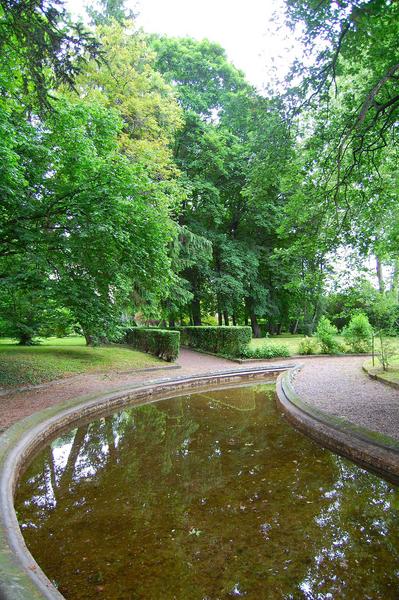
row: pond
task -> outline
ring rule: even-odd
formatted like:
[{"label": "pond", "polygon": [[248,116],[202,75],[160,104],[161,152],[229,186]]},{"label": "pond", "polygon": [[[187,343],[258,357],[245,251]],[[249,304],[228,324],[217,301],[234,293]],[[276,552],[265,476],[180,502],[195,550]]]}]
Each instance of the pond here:
[{"label": "pond", "polygon": [[127,409],[86,424],[56,439],[36,456],[20,482],[16,500],[17,514],[27,546],[48,577],[68,600],[103,598],[113,600],[217,600],[243,597],[248,600],[313,598],[382,599],[399,598],[399,489],[328,451],[321,448],[287,424],[276,408],[273,387],[261,384],[191,394]]}]

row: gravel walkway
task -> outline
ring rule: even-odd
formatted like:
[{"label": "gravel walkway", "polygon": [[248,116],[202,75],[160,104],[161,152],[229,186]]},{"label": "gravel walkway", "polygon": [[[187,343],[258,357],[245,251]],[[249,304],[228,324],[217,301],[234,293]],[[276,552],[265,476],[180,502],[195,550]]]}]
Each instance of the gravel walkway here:
[{"label": "gravel walkway", "polygon": [[[297,376],[294,386],[299,395],[308,402],[335,415],[344,416],[353,422],[390,435],[399,439],[399,392],[379,382],[371,380],[362,370],[363,357],[316,357],[314,358],[266,361],[252,366],[260,366],[264,364],[303,364],[303,368]],[[28,390],[13,393],[0,397],[0,432],[16,421],[36,411],[74,397],[103,391],[110,392],[135,383],[152,381],[161,378],[188,375],[197,373],[235,368],[241,368],[238,364],[224,359],[183,349],[178,362],[180,369],[164,369],[143,373],[100,373],[80,375]],[[244,366],[251,367],[251,363]]]},{"label": "gravel walkway", "polygon": [[399,391],[392,388],[380,382],[370,379],[362,369],[364,357],[321,357],[297,361],[303,365],[294,382],[294,387],[299,396],[304,400],[320,409],[338,416],[343,416],[354,423],[399,439]]}]

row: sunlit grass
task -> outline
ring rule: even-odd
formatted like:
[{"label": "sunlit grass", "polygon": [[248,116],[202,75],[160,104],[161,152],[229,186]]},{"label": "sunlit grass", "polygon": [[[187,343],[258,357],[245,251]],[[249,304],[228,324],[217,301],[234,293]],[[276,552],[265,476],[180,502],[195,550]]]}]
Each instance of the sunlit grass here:
[{"label": "sunlit grass", "polygon": [[[300,335],[283,334],[281,335],[273,336],[257,339],[253,338],[250,343],[250,347],[255,348],[265,345],[265,344],[270,345],[286,346],[292,356],[299,354],[299,348],[301,341],[306,336]],[[340,335],[334,336],[339,345],[343,348],[344,351],[350,353],[351,351],[350,347],[346,344],[344,338]],[[390,337],[389,339],[390,345],[398,352],[398,358],[394,360],[399,360],[399,337]],[[379,344],[379,339],[375,337],[375,351],[378,352]],[[379,363],[376,357],[376,367]],[[399,369],[399,362],[398,367]]]},{"label": "sunlit grass", "polygon": [[397,383],[399,384],[399,339],[398,341],[397,337],[392,345],[398,353],[394,356],[389,359],[389,365],[386,371],[383,370],[382,365],[377,356],[374,359],[374,365],[372,359],[368,359],[364,364],[365,368],[372,374],[376,374],[381,378],[388,382]]},{"label": "sunlit grass", "polygon": [[115,345],[95,347],[86,347],[84,337],[77,336],[64,338],[48,338],[39,345],[23,347],[18,345],[12,340],[3,337],[0,341],[0,386],[7,387],[42,383],[76,374],[88,372],[105,372],[116,371],[121,372],[163,365],[166,363],[157,358],[125,346]]}]

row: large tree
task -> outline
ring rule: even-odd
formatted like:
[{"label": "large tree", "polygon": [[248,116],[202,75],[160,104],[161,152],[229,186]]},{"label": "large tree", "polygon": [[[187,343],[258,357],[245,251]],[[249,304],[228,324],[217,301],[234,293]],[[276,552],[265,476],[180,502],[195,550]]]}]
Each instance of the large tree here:
[{"label": "large tree", "polygon": [[[398,40],[399,36],[398,3],[387,0],[353,0],[338,3],[308,0],[286,0],[288,24],[301,30],[306,60],[296,62],[287,82],[289,89],[285,98],[291,121],[297,133],[297,152],[293,167],[286,180],[289,197],[288,226],[299,234],[305,248],[314,245],[319,264],[326,268],[329,256],[341,246],[351,246],[364,255],[375,254],[380,292],[384,291],[382,262],[396,265],[399,254],[397,197],[398,183],[398,162],[397,125],[399,106],[398,82],[399,66]],[[298,87],[292,87],[293,76],[303,81]]]},{"label": "large tree", "polygon": [[54,0],[50,2],[43,0],[0,0],[0,90],[3,97],[13,98],[20,104],[30,108],[39,106],[49,108],[49,95],[54,87],[62,83],[72,87],[76,76],[83,67],[88,57],[101,60],[101,49],[97,40],[83,25],[72,21],[61,0]]},{"label": "large tree", "polygon": [[[41,318],[46,315],[45,304],[68,309],[80,324],[89,342],[116,333],[123,311],[128,304],[155,303],[165,294],[170,275],[168,248],[174,231],[170,213],[176,202],[175,172],[167,146],[179,119],[179,111],[168,87],[150,65],[144,40],[124,36],[120,26],[111,25],[100,32],[104,39],[101,63],[94,58],[89,47],[82,58],[73,58],[73,79],[60,78],[58,91],[50,87],[57,83],[57,63],[62,58],[56,55],[53,63],[48,59],[40,82],[17,78],[14,89],[8,83],[10,66],[24,70],[28,64],[26,38],[19,35],[19,21],[15,18],[8,26],[14,33],[4,43],[15,63],[0,62],[0,81],[6,82],[7,92],[0,99],[0,127],[2,135],[0,176],[1,204],[0,246],[0,299],[2,306],[15,300],[19,310],[4,310],[10,324],[13,319],[15,335],[25,344],[38,332]],[[45,17],[41,11],[37,25],[33,14],[32,26],[40,37]],[[28,320],[33,324],[29,331],[17,325]],[[125,96],[119,86],[126,87]],[[35,318],[30,314],[36,306]],[[50,11],[48,18],[56,16]]]}]

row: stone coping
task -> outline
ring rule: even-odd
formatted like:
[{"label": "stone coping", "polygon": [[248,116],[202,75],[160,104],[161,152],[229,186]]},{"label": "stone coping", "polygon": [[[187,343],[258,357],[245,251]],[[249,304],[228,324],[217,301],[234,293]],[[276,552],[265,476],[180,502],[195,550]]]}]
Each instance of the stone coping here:
[{"label": "stone coping", "polygon": [[323,446],[328,448],[336,453],[346,457],[395,484],[399,484],[399,441],[381,433],[373,431],[353,423],[344,418],[327,413],[309,404],[300,398],[295,391],[292,383],[297,373],[303,367],[299,366],[279,375],[276,388],[278,403],[288,421],[301,431]]},{"label": "stone coping", "polygon": [[394,483],[399,483],[399,441],[358,426],[342,418],[330,415],[304,402],[296,393],[292,385],[293,378],[300,367],[290,364],[214,371],[196,375],[164,378],[122,387],[109,393],[95,394],[75,398],[33,414],[7,429],[0,437],[0,599],[5,600],[62,600],[63,597],[48,579],[33,558],[26,546],[19,527],[13,504],[14,494],[18,480],[33,456],[40,448],[62,432],[81,422],[105,415],[129,405],[139,405],[197,390],[210,390],[221,384],[225,387],[262,381],[278,376],[277,383],[278,404],[290,423],[320,444],[379,474]]},{"label": "stone coping", "polygon": [[5,431],[0,437],[0,599],[5,600],[63,600],[62,596],[46,576],[34,559],[27,548],[20,530],[14,508],[14,493],[20,477],[37,451],[64,430],[71,428],[79,422],[108,414],[129,405],[139,405],[178,395],[198,389],[213,389],[221,384],[225,386],[251,383],[256,381],[275,380],[277,375],[293,365],[274,365],[266,367],[257,367],[215,371],[194,375],[160,379],[123,387],[110,393],[95,394],[78,397],[40,411],[18,422]]}]

